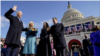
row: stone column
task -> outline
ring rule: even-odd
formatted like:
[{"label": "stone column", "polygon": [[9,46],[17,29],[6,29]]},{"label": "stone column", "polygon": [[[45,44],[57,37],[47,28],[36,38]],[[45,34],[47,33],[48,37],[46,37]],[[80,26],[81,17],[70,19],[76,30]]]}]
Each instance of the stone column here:
[{"label": "stone column", "polygon": [[84,27],[86,32],[86,26],[84,22],[83,24],[85,25]]},{"label": "stone column", "polygon": [[75,26],[77,32],[77,28],[75,24]]},{"label": "stone column", "polygon": [[92,22],[93,21],[90,22],[91,26],[93,25]]},{"label": "stone column", "polygon": [[69,25],[70,33],[71,31],[71,27]]},{"label": "stone column", "polygon": [[81,26],[83,30],[83,26],[81,22]]}]

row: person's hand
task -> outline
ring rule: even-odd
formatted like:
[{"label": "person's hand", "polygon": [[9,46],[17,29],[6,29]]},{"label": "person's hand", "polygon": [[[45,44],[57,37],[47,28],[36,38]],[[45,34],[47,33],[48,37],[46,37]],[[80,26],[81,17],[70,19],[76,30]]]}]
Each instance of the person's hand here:
[{"label": "person's hand", "polygon": [[45,38],[48,38],[48,35],[46,35]]},{"label": "person's hand", "polygon": [[57,36],[60,36],[58,35],[60,34],[56,33]]},{"label": "person's hand", "polygon": [[13,11],[17,11],[16,8],[17,10],[17,6],[15,5],[14,4]]},{"label": "person's hand", "polygon": [[49,37],[52,37],[50,33]]},{"label": "person's hand", "polygon": [[59,36],[59,34],[58,33],[54,33],[54,36],[55,34],[58,38]]},{"label": "person's hand", "polygon": [[35,31],[34,27],[33,29],[32,27],[32,31]]},{"label": "person's hand", "polygon": [[100,46],[100,44],[99,43],[95,43],[95,45]]}]

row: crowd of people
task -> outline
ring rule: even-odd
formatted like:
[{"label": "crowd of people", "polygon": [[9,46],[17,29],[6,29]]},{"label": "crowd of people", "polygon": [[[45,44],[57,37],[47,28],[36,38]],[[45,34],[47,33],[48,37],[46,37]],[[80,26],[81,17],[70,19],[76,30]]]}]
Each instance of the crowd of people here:
[{"label": "crowd of people", "polygon": [[[7,44],[6,52],[5,56],[18,56],[19,50],[22,52],[20,52],[22,56],[24,54],[26,55],[24,56],[29,56],[27,55],[34,56],[52,56],[50,55],[55,56],[55,55],[58,56],[65,56],[65,50],[67,46],[66,41],[64,35],[64,30],[65,32],[64,25],[62,23],[58,23],[58,21],[56,17],[53,17],[52,20],[54,24],[54,26],[53,24],[50,28],[49,26],[50,25],[46,22],[43,23],[43,28],[41,29],[40,40],[38,46],[36,43],[36,38],[38,31],[38,29],[36,28],[34,28],[34,23],[31,21],[28,26],[29,27],[25,28],[23,27],[23,23],[21,19],[20,19],[22,16],[22,12],[20,11],[17,12],[16,16],[11,15],[14,11],[18,11],[16,10],[17,8],[17,6],[14,6],[14,7],[10,9],[6,12],[4,16],[10,21],[10,25],[5,41],[6,46]],[[25,31],[26,39],[24,46],[23,45],[20,41],[20,39],[22,31]],[[54,43],[54,45],[52,44],[50,46],[50,38],[49,40],[50,35],[51,34],[53,38],[52,42]],[[20,46],[21,48],[21,50],[20,50]],[[52,49],[51,47],[52,45]],[[55,53],[56,51],[56,55]]]}]

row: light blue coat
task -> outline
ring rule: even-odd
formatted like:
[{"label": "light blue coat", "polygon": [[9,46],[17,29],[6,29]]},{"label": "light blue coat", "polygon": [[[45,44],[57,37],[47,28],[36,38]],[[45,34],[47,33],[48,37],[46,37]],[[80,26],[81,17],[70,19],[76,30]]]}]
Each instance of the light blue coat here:
[{"label": "light blue coat", "polygon": [[23,54],[36,54],[37,47],[36,43],[36,39],[37,31],[34,31],[34,33],[30,33],[32,32],[32,30],[28,30],[26,33],[26,39],[23,51]]}]

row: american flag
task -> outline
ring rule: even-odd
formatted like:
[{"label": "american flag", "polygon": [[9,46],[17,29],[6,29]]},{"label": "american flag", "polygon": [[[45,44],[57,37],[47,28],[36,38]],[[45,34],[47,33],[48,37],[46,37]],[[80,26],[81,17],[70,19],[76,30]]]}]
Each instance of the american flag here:
[{"label": "american flag", "polygon": [[71,27],[71,32],[74,33],[73,27]]},{"label": "american flag", "polygon": [[88,29],[88,24],[86,24],[86,32]]},{"label": "american flag", "polygon": [[80,31],[79,26],[77,26],[77,31]]},{"label": "american flag", "polygon": [[80,32],[82,30],[82,26],[80,26],[79,28]]},{"label": "american flag", "polygon": [[85,29],[88,30],[88,28]]},{"label": "american flag", "polygon": [[70,28],[67,28],[67,34],[70,32]]},{"label": "american flag", "polygon": [[74,27],[73,26],[74,34],[76,32],[76,28]]},{"label": "american flag", "polygon": [[89,29],[92,29],[92,25],[91,24],[87,24],[89,25]]}]

